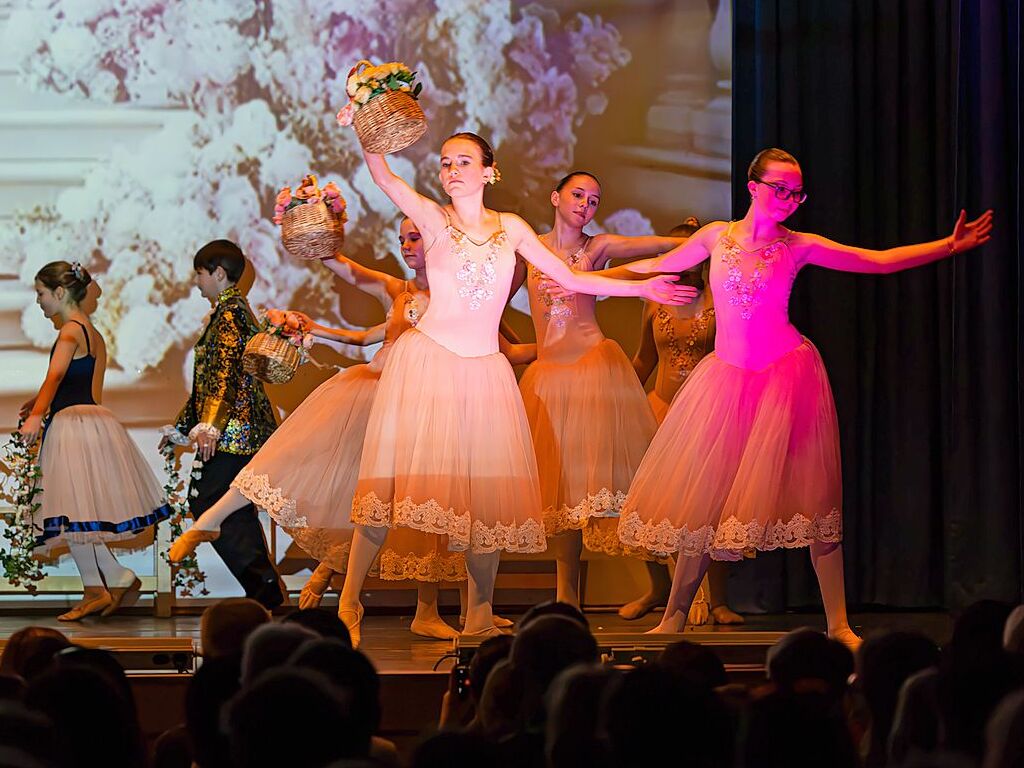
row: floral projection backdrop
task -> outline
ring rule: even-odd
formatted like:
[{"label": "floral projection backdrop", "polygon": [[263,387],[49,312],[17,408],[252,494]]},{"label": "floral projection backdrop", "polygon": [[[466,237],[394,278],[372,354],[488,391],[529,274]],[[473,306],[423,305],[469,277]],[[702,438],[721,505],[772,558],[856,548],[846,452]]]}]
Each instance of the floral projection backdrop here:
[{"label": "floral projection backdrop", "polygon": [[[319,268],[291,260],[279,245],[271,216],[276,188],[309,169],[338,183],[349,205],[346,249],[370,260],[390,257],[399,215],[372,183],[360,157],[354,132],[337,128],[333,115],[343,102],[346,73],[357,59],[407,61],[424,83],[423,103],[431,128],[429,136],[391,160],[395,170],[420,189],[437,191],[436,152],[439,140],[455,130],[475,130],[491,140],[518,198],[535,197],[572,166],[576,133],[587,118],[606,110],[605,81],[632,59],[615,27],[595,15],[499,1],[389,0],[377,3],[227,0],[194,3],[136,0],[30,0],[15,3],[3,40],[28,86],[79,101],[169,109],[165,126],[135,146],[118,146],[86,175],[83,186],[65,190],[54,205],[18,212],[17,225],[0,244],[0,268],[29,282],[40,265],[54,258],[81,258],[98,279],[104,294],[95,317],[117,366],[137,376],[160,366],[171,349],[191,345],[209,307],[191,286],[191,254],[206,240],[226,236],[238,241],[254,265],[256,278],[249,297],[254,305],[301,306],[326,321],[343,324],[332,284]],[[21,321],[26,335],[41,348],[52,341],[52,328],[33,305]],[[639,214],[605,212],[605,224],[629,231],[650,231],[650,224]]]}]

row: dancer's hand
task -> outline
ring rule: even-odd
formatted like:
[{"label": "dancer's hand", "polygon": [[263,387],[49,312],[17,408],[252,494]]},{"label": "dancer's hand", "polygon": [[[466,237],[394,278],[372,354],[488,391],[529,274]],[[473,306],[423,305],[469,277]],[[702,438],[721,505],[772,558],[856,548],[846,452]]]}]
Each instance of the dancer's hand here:
[{"label": "dancer's hand", "polygon": [[42,417],[38,415],[29,415],[24,421],[18,431],[24,439],[27,445],[31,446],[35,444],[40,436],[42,424]]},{"label": "dancer's hand", "polygon": [[952,234],[949,240],[951,253],[958,253],[973,249],[987,242],[990,238],[993,225],[993,211],[989,209],[975,220],[970,222],[966,222],[966,210],[961,210]]},{"label": "dancer's hand", "polygon": [[683,305],[693,303],[698,295],[698,290],[694,286],[678,284],[679,274],[663,274],[642,281],[642,296],[656,303],[670,305]]},{"label": "dancer's hand", "polygon": [[206,431],[201,431],[196,434],[197,455],[205,462],[209,460],[215,453],[218,438]]},{"label": "dancer's hand", "polygon": [[301,311],[293,310],[287,310],[285,313],[285,318],[284,322],[285,328],[291,331],[299,331],[306,332],[314,327],[314,323],[310,317]]},{"label": "dancer's hand", "polygon": [[19,411],[19,419],[23,420],[27,419],[35,405],[36,401],[35,396],[20,406]]},{"label": "dancer's hand", "polygon": [[554,300],[559,299],[564,299],[575,295],[575,292],[565,288],[560,284],[548,277],[544,276],[538,282],[538,290],[549,297]]},{"label": "dancer's hand", "polygon": [[158,444],[158,451],[162,453],[170,442],[168,436],[163,435],[160,440]]}]

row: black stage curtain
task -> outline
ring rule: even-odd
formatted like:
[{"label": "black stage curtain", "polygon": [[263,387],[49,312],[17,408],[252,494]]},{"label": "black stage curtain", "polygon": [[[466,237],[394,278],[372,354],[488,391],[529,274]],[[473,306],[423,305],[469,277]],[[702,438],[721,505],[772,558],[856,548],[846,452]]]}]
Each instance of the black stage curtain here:
[{"label": "black stage curtain", "polygon": [[[1022,464],[1022,318],[1021,0],[736,0],[734,7],[733,215],[740,218],[747,209],[746,168],[755,152],[770,145],[785,148],[800,159],[809,199],[790,225],[844,242],[880,248],[947,236],[961,207],[974,217],[990,206],[996,213],[996,231],[987,247],[947,262],[890,276],[870,277],[807,269],[798,278],[792,301],[793,322],[820,348],[831,377],[841,428],[844,480],[846,580],[850,604],[908,608],[959,607],[982,597],[1021,601],[1024,576]],[[805,552],[762,555],[736,569],[729,583],[736,602],[750,611],[818,604],[816,584]]]}]

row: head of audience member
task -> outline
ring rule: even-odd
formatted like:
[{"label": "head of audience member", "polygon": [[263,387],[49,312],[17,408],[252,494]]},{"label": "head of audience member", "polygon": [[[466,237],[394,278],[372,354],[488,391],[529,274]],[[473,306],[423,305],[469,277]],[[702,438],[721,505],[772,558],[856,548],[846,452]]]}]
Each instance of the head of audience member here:
[{"label": "head of audience member", "polygon": [[1004,626],[1003,641],[1004,650],[1009,653],[1024,656],[1024,605],[1019,605],[1012,610],[1009,615]]},{"label": "head of audience member", "polygon": [[202,614],[200,626],[200,638],[202,651],[204,658],[213,658],[234,655],[240,656],[246,640],[255,629],[271,621],[271,615],[265,607],[256,601],[248,598],[226,598],[206,609]]},{"label": "head of audience member", "polygon": [[842,644],[813,629],[804,628],[792,631],[785,636],[768,651],[767,659],[768,677],[777,687],[797,692],[819,690],[834,700],[841,698],[846,691],[848,679],[854,670],[854,659],[849,650]]},{"label": "head of audience member", "polygon": [[688,641],[678,641],[667,646],[662,652],[658,660],[659,666],[669,671],[689,683],[711,690],[727,684],[727,678],[724,665],[717,655],[706,646]]},{"label": "head of audience member", "polygon": [[856,748],[846,726],[842,708],[828,692],[811,690],[799,691],[792,688],[775,688],[766,694],[752,700],[745,712],[738,745],[738,764],[744,768],[793,768],[825,766],[832,768],[856,768],[860,765]]},{"label": "head of audience member", "polygon": [[[289,765],[324,768],[336,761],[366,757],[366,749],[360,738],[352,738],[358,730],[355,720],[358,705],[321,675],[310,670],[290,668],[268,670],[252,683],[241,690],[226,708],[226,726],[232,764],[249,768],[278,768]],[[297,738],[279,738],[281,729],[287,725],[301,723],[301,732]]]},{"label": "head of audience member", "polygon": [[1024,690],[1018,690],[1006,695],[993,712],[986,727],[986,741],[983,768],[1001,768],[1024,765]]},{"label": "head of audience member", "polygon": [[469,678],[468,686],[470,698],[479,705],[487,679],[496,665],[510,657],[513,641],[513,637],[509,635],[497,635],[483,641],[469,662],[468,674]]},{"label": "head of audience member", "polygon": [[59,669],[74,667],[83,667],[91,669],[99,673],[115,685],[121,694],[134,710],[135,706],[134,696],[124,668],[111,652],[98,648],[89,648],[77,646],[71,646],[55,654],[52,661],[52,667]]},{"label": "head of audience member", "polygon": [[608,667],[593,664],[573,666],[559,674],[549,687],[546,696],[547,721],[545,739],[545,754],[549,768],[572,768],[582,764],[592,768],[609,765],[610,757],[606,740],[599,736],[602,703],[608,690],[621,673]]},{"label": "head of audience member", "polygon": [[550,600],[535,605],[528,609],[518,621],[518,630],[521,630],[538,618],[554,615],[568,618],[578,623],[589,631],[589,623],[586,617],[580,609],[568,603],[554,600]]},{"label": "head of audience member", "polygon": [[22,701],[27,685],[26,681],[19,676],[12,674],[0,674],[0,702],[7,702]]},{"label": "head of audience member", "polygon": [[246,686],[262,673],[271,669],[284,666],[299,647],[309,640],[319,638],[312,630],[297,624],[269,624],[256,628],[247,639],[243,649],[241,665],[241,675],[242,685]]},{"label": "head of audience member", "polygon": [[445,731],[433,735],[420,743],[414,751],[411,764],[412,768],[477,768],[500,765],[498,748],[491,740],[481,734],[470,732]]},{"label": "head of audience member", "polygon": [[887,745],[887,764],[903,766],[914,755],[932,753],[940,747],[942,713],[940,703],[940,672],[934,668],[927,668],[909,676],[904,682],[899,693]]},{"label": "head of audience member", "polygon": [[857,679],[870,715],[870,739],[868,760],[872,764],[884,764],[886,758],[888,741],[894,718],[899,694],[904,682],[917,671],[938,665],[939,652],[935,643],[922,634],[914,632],[889,632],[867,638],[857,657]]},{"label": "head of audience member", "polygon": [[[53,764],[56,760],[54,727],[52,723],[43,713],[29,709],[24,703],[10,701],[0,703],[0,749],[15,753],[19,753],[43,765]],[[8,765],[21,765],[9,761]],[[0,760],[0,766],[5,764]]]},{"label": "head of audience member", "polygon": [[985,725],[991,713],[1003,696],[1017,685],[1016,667],[1003,647],[1003,636],[1011,608],[1010,604],[984,599],[970,606],[956,619],[951,640],[944,649],[940,665],[940,699],[947,748],[967,754],[979,760],[983,752]]},{"label": "head of audience member", "polygon": [[379,729],[381,716],[380,683],[378,675],[369,659],[361,652],[336,640],[317,639],[307,641],[294,652],[288,662],[291,667],[317,672],[350,698],[354,706],[352,739],[363,753],[369,749],[371,738]]},{"label": "head of audience member", "polygon": [[192,759],[199,768],[216,768],[230,764],[229,747],[226,734],[222,727],[224,706],[240,691],[241,664],[238,655],[227,655],[204,660],[190,680],[186,690],[185,705],[185,723],[192,749]]},{"label": "head of audience member", "polygon": [[0,674],[17,675],[28,681],[47,668],[53,656],[58,652],[72,645],[71,641],[63,634],[57,630],[45,627],[30,626],[17,631],[8,639],[0,656]]},{"label": "head of audience member", "polygon": [[85,665],[72,664],[53,668],[36,677],[26,690],[25,703],[48,717],[54,726],[55,744],[62,765],[88,767],[101,765],[105,768],[134,768],[145,764],[145,752],[133,701],[127,701],[120,687],[104,673]]},{"label": "head of audience member", "polygon": [[350,633],[335,611],[318,607],[314,608],[296,610],[286,615],[280,622],[284,625],[295,624],[306,628],[312,631],[321,638],[337,640],[350,647],[352,645]]},{"label": "head of audience member", "polygon": [[483,733],[494,739],[501,739],[518,731],[523,727],[522,704],[525,694],[525,677],[517,672],[510,661],[506,659],[498,662],[492,669],[485,682],[479,704],[477,708],[476,722]]},{"label": "head of audience member", "polygon": [[612,764],[618,768],[638,768],[649,766],[677,764],[685,755],[685,765],[694,768],[713,768],[732,764],[732,727],[727,710],[707,688],[687,683],[669,672],[657,662],[627,671],[620,681],[609,689],[602,716],[603,730],[607,735]]}]

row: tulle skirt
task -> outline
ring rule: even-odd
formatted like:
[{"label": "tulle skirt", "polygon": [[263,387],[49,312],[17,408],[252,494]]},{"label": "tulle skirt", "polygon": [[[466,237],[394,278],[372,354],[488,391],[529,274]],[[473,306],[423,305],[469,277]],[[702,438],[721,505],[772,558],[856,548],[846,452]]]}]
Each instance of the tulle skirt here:
[{"label": "tulle skirt", "polygon": [[[350,513],[369,415],[381,374],[375,363],[350,366],[321,384],[286,419],[234,480],[232,486],[285,527],[296,543],[313,558],[330,566],[334,571],[345,574],[353,531]],[[386,579],[414,579],[426,581],[458,580],[466,577],[462,554],[448,552],[444,537],[413,531],[390,532],[379,555],[379,576]]]},{"label": "tulle skirt", "polygon": [[536,465],[525,415],[511,366],[502,354],[463,358],[414,328],[401,336],[392,347],[369,418],[352,513],[352,521],[364,525],[409,528],[447,536],[449,550],[480,552],[538,552],[546,548]]},{"label": "tulle skirt", "polygon": [[569,365],[539,360],[530,365],[519,382],[537,458],[546,531],[550,535],[581,528],[587,548],[614,554],[623,553],[616,535],[617,518],[633,478],[658,427],[642,387],[630,363],[617,343],[606,339]]},{"label": "tulle skirt", "polygon": [[142,549],[152,544],[155,524],[171,515],[159,481],[126,430],[110,411],[99,405],[83,405],[66,407],[55,414],[47,427],[39,457],[42,493],[36,498],[41,502],[33,521],[43,530],[37,540],[36,552],[43,557],[51,556],[56,548],[78,543],[120,542],[125,548]]},{"label": "tulle skirt", "polygon": [[836,413],[824,366],[815,347],[807,341],[762,370],[756,372],[727,364],[712,353],[700,362],[675,398],[636,476],[622,511],[618,536],[627,547],[640,547],[660,556],[678,552],[688,557],[707,553],[717,560],[739,560],[746,551],[806,546],[816,540],[838,543],[842,536],[840,451]]}]

